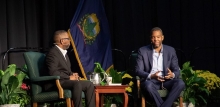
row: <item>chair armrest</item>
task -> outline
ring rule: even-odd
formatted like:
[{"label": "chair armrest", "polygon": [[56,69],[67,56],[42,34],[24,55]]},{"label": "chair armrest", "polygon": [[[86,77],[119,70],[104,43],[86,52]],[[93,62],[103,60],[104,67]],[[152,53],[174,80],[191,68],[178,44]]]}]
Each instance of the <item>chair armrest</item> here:
[{"label": "chair armrest", "polygon": [[31,81],[34,82],[39,82],[44,81],[55,80],[60,79],[60,76],[40,76],[42,77],[37,77],[31,78]]},{"label": "chair armrest", "polygon": [[59,98],[64,98],[64,91],[60,84],[59,80],[57,78],[56,83],[56,85],[58,89],[59,93]]},{"label": "chair armrest", "polygon": [[139,99],[141,94],[140,85],[140,80],[139,76],[136,76],[137,84],[138,96]]},{"label": "chair armrest", "polygon": [[140,77],[138,76],[136,76],[136,80],[140,80]]},{"label": "chair armrest", "polygon": [[31,79],[32,82],[40,82],[54,80],[56,81],[56,85],[58,89],[59,93],[59,98],[64,98],[64,91],[60,84],[60,80],[59,82],[60,76],[42,76],[40,77],[36,77]]}]

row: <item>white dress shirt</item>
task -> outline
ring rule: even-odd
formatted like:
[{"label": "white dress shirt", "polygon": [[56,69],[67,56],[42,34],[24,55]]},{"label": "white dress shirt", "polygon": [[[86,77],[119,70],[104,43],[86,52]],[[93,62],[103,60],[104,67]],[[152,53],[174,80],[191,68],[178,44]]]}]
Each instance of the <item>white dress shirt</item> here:
[{"label": "white dress shirt", "polygon": [[66,56],[67,50],[65,50],[56,45],[54,46],[57,46],[59,50],[60,50],[66,60],[65,54]]},{"label": "white dress shirt", "polygon": [[164,70],[163,69],[163,47],[162,47],[160,52],[158,52],[160,53],[156,52],[155,48],[153,51],[153,57],[152,55],[153,59],[153,64],[150,74],[148,75],[148,79],[152,79],[150,78],[153,73],[154,75],[157,71],[161,71],[162,72],[158,72],[160,73],[157,75],[162,76],[164,75],[162,71]]}]

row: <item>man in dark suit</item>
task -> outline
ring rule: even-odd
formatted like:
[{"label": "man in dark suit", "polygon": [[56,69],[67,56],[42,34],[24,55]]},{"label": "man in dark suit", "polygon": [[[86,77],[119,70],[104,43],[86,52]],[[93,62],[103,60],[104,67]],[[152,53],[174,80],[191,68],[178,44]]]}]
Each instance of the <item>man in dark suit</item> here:
[{"label": "man in dark suit", "polygon": [[82,97],[82,92],[83,90],[86,96],[85,102],[86,100],[86,107],[95,107],[95,99],[94,86],[92,82],[84,80],[78,80],[78,76],[75,75],[71,70],[71,65],[68,57],[66,53],[67,53],[67,49],[69,48],[70,44],[70,40],[69,36],[67,32],[63,30],[59,30],[54,33],[54,43],[56,45],[52,47],[47,54],[46,59],[46,65],[49,71],[49,75],[56,76],[60,76],[60,81],[61,85],[64,89],[68,89],[72,90],[72,99],[74,103],[74,107],[82,107],[82,100],[81,95]]},{"label": "man in dark suit", "polygon": [[[138,51],[138,56],[136,60],[137,62],[135,68],[135,74],[141,78],[141,88],[144,93],[154,99],[156,103],[157,107],[171,107],[173,102],[175,101],[180,94],[182,90],[184,90],[185,86],[184,82],[180,79],[179,80],[180,73],[180,69],[178,63],[178,59],[176,55],[175,49],[169,46],[162,44],[163,39],[164,41],[164,36],[161,29],[158,27],[156,27],[151,30],[151,34],[150,39],[151,37],[151,44],[146,46],[141,47]],[[157,90],[161,89],[165,89],[169,90],[169,93],[165,101],[162,99],[157,91]]]}]

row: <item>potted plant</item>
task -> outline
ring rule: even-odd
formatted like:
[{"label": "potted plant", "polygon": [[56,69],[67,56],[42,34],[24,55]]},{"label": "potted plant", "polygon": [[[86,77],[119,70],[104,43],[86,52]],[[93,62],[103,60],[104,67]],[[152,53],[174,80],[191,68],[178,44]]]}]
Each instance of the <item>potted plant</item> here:
[{"label": "potted plant", "polygon": [[[10,104],[19,104],[18,107],[23,107],[30,102],[30,97],[27,93],[27,91],[22,89],[23,88],[25,88],[23,81],[26,76],[26,74],[22,71],[17,68],[15,64],[12,64],[8,66],[8,67],[5,71],[1,70],[0,71],[0,80],[1,84],[0,93],[0,103],[1,107],[3,107],[3,105]],[[9,107],[8,105],[7,107]]]},{"label": "potted plant", "polygon": [[205,86],[208,90],[210,93],[210,95],[209,96],[205,96],[205,99],[208,99],[207,103],[210,103],[207,105],[210,105],[211,107],[211,105],[219,102],[220,96],[219,98],[220,94],[220,78],[215,74],[207,70],[196,70],[196,72],[200,74],[198,74],[199,77],[203,77],[207,82],[206,82]]},{"label": "potted plant", "polygon": [[195,107],[195,105],[199,105],[198,101],[202,102],[201,101],[205,103],[206,105],[207,103],[207,102],[205,98],[204,99],[205,94],[208,95],[209,95],[209,91],[208,90],[205,86],[207,81],[202,77],[199,76],[199,73],[195,72],[190,65],[190,62],[185,62],[183,65],[183,67],[181,71],[181,77],[182,79],[185,83],[185,88],[184,92],[183,97],[184,102],[192,103]]}]

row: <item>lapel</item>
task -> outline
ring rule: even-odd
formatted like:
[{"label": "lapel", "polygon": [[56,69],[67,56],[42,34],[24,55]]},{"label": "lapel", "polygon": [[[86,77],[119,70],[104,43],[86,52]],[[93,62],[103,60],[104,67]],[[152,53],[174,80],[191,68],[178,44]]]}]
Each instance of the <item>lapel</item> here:
[{"label": "lapel", "polygon": [[151,67],[153,66],[153,49],[151,44],[149,49],[151,50],[147,51],[147,52],[150,63]]},{"label": "lapel", "polygon": [[165,46],[163,46],[163,70],[166,75],[167,68],[165,67],[167,67],[166,63],[167,65],[168,59],[168,53],[165,48]]},{"label": "lapel", "polygon": [[70,64],[71,66],[70,61],[68,55],[66,53],[66,62],[68,66],[68,68],[70,68]]},{"label": "lapel", "polygon": [[69,61],[69,59],[67,55],[65,56],[67,56],[66,59],[64,57],[60,50],[59,51],[58,47],[55,46],[57,51],[58,51],[59,56],[61,56],[60,59],[63,63],[64,62],[68,69],[70,68],[70,64],[68,63]]}]

